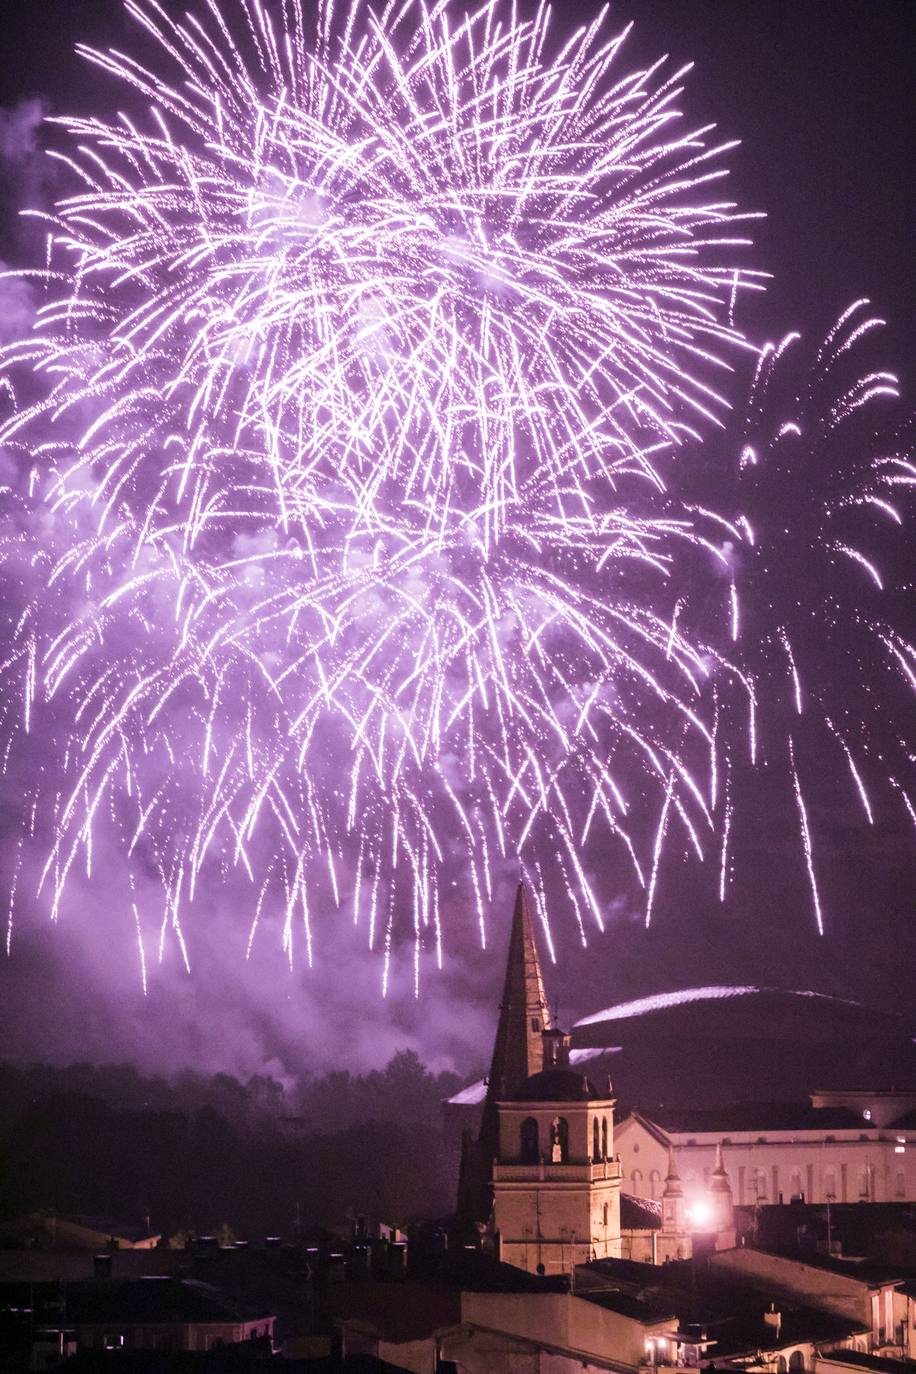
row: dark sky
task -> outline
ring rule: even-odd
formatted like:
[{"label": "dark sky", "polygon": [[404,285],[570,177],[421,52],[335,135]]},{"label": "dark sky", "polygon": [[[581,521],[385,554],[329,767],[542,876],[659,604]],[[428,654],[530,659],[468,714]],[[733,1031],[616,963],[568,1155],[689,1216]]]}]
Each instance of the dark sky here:
[{"label": "dark sky", "polygon": [[[867,295],[888,322],[883,350],[911,398],[916,392],[916,293],[912,271],[915,6],[905,0],[633,0],[612,9],[620,23],[635,19],[628,63],[669,52],[675,61],[695,61],[682,105],[696,123],[712,121],[743,144],[730,158],[733,199],[768,216],[756,229],[755,263],[775,274],[766,298],[755,306],[757,334],[799,327],[817,336],[855,296]],[[373,986],[362,987],[359,958],[342,939],[336,952],[335,992],[286,974],[273,954],[245,967],[233,945],[231,912],[218,915],[212,950],[200,958],[193,983],[168,967],[145,1003],[137,994],[128,931],[99,949],[90,910],[63,930],[23,930],[0,974],[4,1008],[0,1053],[139,1059],[173,1066],[185,1060],[246,1070],[338,1058],[358,1065],[383,1059],[401,1042],[461,1067],[479,1052],[492,1012],[504,936],[496,934],[497,957],[469,952],[429,982],[420,1004],[397,994],[383,1007]],[[833,920],[825,940],[813,936],[802,887],[773,883],[765,896],[749,889],[720,911],[696,890],[688,869],[675,871],[661,892],[656,927],[646,934],[623,901],[620,919],[584,953],[565,940],[555,980],[563,1020],[645,992],[710,981],[750,981],[812,986],[868,999],[910,998],[914,959],[912,868],[902,858],[903,829],[865,833],[835,827],[830,845],[856,849],[855,876],[835,880],[829,860],[822,876]],[[71,53],[75,41],[123,43],[126,29],[117,0],[9,0],[4,7],[5,60],[0,67],[0,104],[7,108],[38,97],[50,112],[92,109],[99,83]],[[20,167],[3,203],[3,256],[20,262],[32,246],[10,211],[28,193],[42,194],[40,170]],[[558,14],[592,15],[594,5],[560,0]]]}]

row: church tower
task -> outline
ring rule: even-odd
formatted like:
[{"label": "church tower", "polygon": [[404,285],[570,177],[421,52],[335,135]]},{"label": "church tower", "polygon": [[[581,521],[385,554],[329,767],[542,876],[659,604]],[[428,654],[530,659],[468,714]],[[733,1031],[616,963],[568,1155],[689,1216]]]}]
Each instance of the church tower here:
[{"label": "church tower", "polygon": [[493,1224],[499,1238],[499,1256],[503,1261],[533,1272],[551,1274],[568,1273],[573,1266],[597,1258],[620,1257],[620,1165],[613,1155],[613,1100],[569,1065],[570,1036],[552,1028],[541,1032],[543,1068],[531,1075],[497,1106],[499,1137],[497,1155],[492,1164]]}]

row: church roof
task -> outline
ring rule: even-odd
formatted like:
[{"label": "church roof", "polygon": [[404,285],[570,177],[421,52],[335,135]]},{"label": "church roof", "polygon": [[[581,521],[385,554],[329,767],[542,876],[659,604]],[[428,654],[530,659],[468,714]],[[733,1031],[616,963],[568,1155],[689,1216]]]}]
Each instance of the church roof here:
[{"label": "church roof", "polygon": [[675,990],[618,1004],[578,1020],[572,1032],[577,1046],[612,1046],[688,1037],[692,1040],[814,1041],[831,1044],[860,1041],[895,1040],[902,1036],[910,1038],[911,1024],[895,1011],[812,991],[746,986],[708,986]]},{"label": "church roof", "polygon": [[561,1067],[543,1070],[530,1076],[521,1086],[512,1100],[527,1102],[576,1102],[596,1100],[607,1100],[587,1077],[568,1067]]}]

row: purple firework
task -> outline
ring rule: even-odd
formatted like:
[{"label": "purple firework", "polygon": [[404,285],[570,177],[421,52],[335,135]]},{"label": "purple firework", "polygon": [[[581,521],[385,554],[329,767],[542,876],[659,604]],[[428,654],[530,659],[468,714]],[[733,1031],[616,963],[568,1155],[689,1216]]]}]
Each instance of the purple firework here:
[{"label": "purple firework", "polygon": [[730,322],[735,293],[756,278],[735,266],[742,216],[718,194],[723,146],[679,121],[680,72],[617,73],[623,35],[607,36],[602,16],[555,45],[544,6],[522,24],[491,0],[468,16],[448,0],[320,6],[313,24],[288,0],[276,20],[255,0],[206,5],[175,23],[155,3],[127,2],[156,59],[83,51],[118,82],[128,110],[115,121],[65,119],[64,164],[77,185],[48,218],[49,267],[29,274],[41,294],[33,330],[3,354],[17,402],[0,435],[19,454],[20,486],[9,495],[4,548],[14,607],[6,672],[22,677],[6,760],[21,777],[37,727],[45,762],[27,830],[52,817],[41,880],[56,915],[75,863],[89,867],[100,826],[165,893],[160,942],[198,891],[203,871],[250,880],[254,921],[279,908],[289,957],[297,928],[310,946],[315,903],[343,904],[390,950],[396,911],[409,912],[418,956],[430,929],[440,950],[439,875],[462,871],[480,916],[500,858],[561,875],[580,923],[603,916],[587,854],[597,832],[611,833],[645,881],[641,808],[660,793],[699,849],[712,812],[697,765],[712,745],[707,652],[670,624],[670,589],[685,551],[714,535],[666,491],[670,462],[725,405],[716,387],[741,339]]}]

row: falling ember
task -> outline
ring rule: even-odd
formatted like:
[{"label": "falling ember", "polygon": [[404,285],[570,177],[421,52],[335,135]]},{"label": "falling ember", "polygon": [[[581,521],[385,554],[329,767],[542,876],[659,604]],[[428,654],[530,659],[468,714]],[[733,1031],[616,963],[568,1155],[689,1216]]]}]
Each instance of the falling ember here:
[{"label": "falling ember", "polygon": [[662,851],[668,824],[668,820],[673,788],[674,777],[673,772],[669,777],[656,831],[652,857],[652,863],[647,894],[644,924],[647,929],[651,924],[655,894]]},{"label": "falling ember", "polygon": [[730,877],[729,858],[729,845],[732,817],[732,804],[730,780],[731,764],[726,755],[726,773],[724,793],[725,798],[721,831],[721,839],[719,881],[719,902],[725,902]]},{"label": "falling ember", "polygon": [[788,744],[791,770],[795,797],[799,815],[800,829],[805,861],[809,880],[814,914],[818,933],[824,935],[823,917],[814,866],[812,846],[807,811],[802,793],[795,762],[793,742],[789,736]]}]

